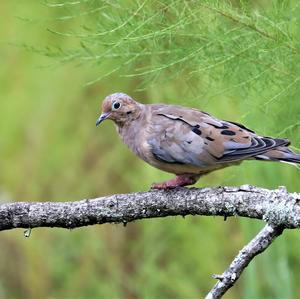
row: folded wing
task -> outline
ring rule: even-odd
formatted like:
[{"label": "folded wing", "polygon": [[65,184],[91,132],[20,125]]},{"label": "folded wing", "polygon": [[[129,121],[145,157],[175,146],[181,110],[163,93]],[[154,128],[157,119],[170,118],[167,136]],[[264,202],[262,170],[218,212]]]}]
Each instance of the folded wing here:
[{"label": "folded wing", "polygon": [[253,158],[279,146],[285,146],[289,145],[289,141],[285,139],[258,136],[256,133],[237,123],[219,120],[201,111],[174,106],[170,108],[161,108],[154,111],[155,115],[152,128],[152,132],[150,132],[148,141],[153,155],[157,160],[167,163],[188,164],[201,168],[205,168],[219,164],[228,164],[247,159]]}]

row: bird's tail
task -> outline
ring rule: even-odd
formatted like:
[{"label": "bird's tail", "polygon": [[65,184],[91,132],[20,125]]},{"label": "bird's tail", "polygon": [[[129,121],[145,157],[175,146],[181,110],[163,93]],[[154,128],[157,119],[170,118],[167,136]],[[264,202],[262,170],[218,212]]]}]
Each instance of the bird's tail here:
[{"label": "bird's tail", "polygon": [[262,154],[255,156],[254,158],[258,160],[272,161],[276,161],[294,164],[300,164],[300,154],[296,153],[291,150],[286,146],[280,146],[266,152]]}]

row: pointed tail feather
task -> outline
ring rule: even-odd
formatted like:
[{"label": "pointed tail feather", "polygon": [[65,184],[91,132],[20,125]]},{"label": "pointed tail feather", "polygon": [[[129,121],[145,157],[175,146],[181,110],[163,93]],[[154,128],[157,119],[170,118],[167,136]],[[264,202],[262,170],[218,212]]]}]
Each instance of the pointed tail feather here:
[{"label": "pointed tail feather", "polygon": [[280,161],[285,162],[296,164],[300,164],[300,154],[293,153],[295,154],[291,155],[288,157],[280,159]]},{"label": "pointed tail feather", "polygon": [[289,163],[296,164],[300,164],[300,154],[294,152],[287,147],[282,146],[266,152],[260,155],[255,156],[255,159],[259,160],[272,161],[276,161]]}]

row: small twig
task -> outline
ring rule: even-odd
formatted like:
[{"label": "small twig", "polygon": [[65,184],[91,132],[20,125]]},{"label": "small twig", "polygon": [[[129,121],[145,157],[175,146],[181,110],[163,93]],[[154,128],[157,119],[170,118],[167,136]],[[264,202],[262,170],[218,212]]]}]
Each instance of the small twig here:
[{"label": "small twig", "polygon": [[217,274],[213,274],[212,276],[213,278],[218,280],[221,281],[222,281],[224,277],[222,276],[224,275]]},{"label": "small twig", "polygon": [[[205,4],[199,4],[202,6],[221,15],[226,18],[230,19],[230,20],[243,26],[257,32],[258,34],[274,41],[277,41],[277,37],[272,35],[269,33],[258,27],[254,24],[245,22],[242,20],[230,14],[215,7],[210,6]],[[288,43],[287,43],[284,45],[298,54],[300,50],[293,45]]]},{"label": "small twig", "polygon": [[255,256],[261,253],[269,247],[272,243],[283,231],[283,227],[275,227],[267,224],[238,254],[234,259],[227,270],[223,274],[219,275],[213,275],[213,277],[219,280],[208,294],[205,299],[217,299],[222,297],[237,281],[244,270],[252,260]]}]

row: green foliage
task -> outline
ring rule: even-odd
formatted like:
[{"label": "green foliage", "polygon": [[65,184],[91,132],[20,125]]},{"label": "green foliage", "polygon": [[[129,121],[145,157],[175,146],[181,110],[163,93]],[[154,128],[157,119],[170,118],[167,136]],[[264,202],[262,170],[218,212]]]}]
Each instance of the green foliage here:
[{"label": "green foliage", "polygon": [[252,7],[244,2],[235,4],[225,1],[181,1],[152,2],[125,1],[109,4],[105,1],[80,1],[71,8],[67,5],[57,5],[57,9],[65,11],[65,17],[76,18],[81,14],[80,26],[68,25],[72,29],[59,30],[60,24],[53,23],[50,30],[63,38],[74,39],[74,46],[50,53],[64,61],[74,60],[76,63],[96,65],[100,74],[92,83],[114,73],[122,76],[143,79],[142,88],[149,88],[149,84],[160,84],[178,78],[182,78],[191,84],[195,95],[207,89],[211,83],[229,85],[230,89],[240,89],[248,94],[250,86],[261,91],[272,84],[274,93],[271,98],[266,92],[265,99],[266,106],[276,100],[280,95],[293,89],[299,79],[299,56],[300,50],[298,20],[300,9],[296,2],[275,1],[271,4],[258,3]]},{"label": "green foliage", "polygon": [[[51,55],[64,62],[72,61],[84,67],[96,67],[98,75],[94,78],[90,78],[87,84],[98,82],[114,74],[121,78],[129,78],[135,81],[135,91],[147,91],[156,100],[171,99],[182,104],[200,105],[208,109],[221,100],[220,110],[227,110],[228,101],[238,102],[233,104],[241,106],[242,118],[248,119],[249,112],[255,112],[260,118],[269,113],[276,116],[256,128],[263,134],[276,134],[282,136],[295,129],[299,136],[299,121],[293,109],[299,109],[299,64],[300,44],[299,21],[300,7],[296,1],[272,1],[272,3],[258,2],[202,1],[177,1],[161,1],[119,1],[112,4],[105,1],[80,1],[75,4],[65,3],[47,4],[61,14],[60,22],[51,22],[49,30],[63,39],[72,40],[73,46],[63,47],[53,44],[52,52],[46,51],[45,55]],[[61,29],[61,20],[67,18],[78,21],[75,27],[73,23],[67,23],[65,28]],[[279,120],[282,126],[276,126]]]},{"label": "green foliage", "polygon": [[[1,3],[0,34],[1,38],[0,57],[0,149],[1,155],[0,200],[73,200],[129,191],[147,190],[152,182],[171,177],[146,165],[133,156],[119,140],[111,123],[105,123],[97,130],[94,125],[102,98],[113,91],[124,91],[143,102],[167,102],[196,107],[210,112],[221,118],[242,122],[262,134],[288,137],[296,148],[300,148],[299,55],[300,28],[299,24],[300,6],[298,1],[101,1],[90,0],[38,3],[34,1],[21,2],[14,0]],[[258,231],[262,224],[251,220],[230,219],[225,222],[220,218],[188,217],[149,220],[123,226],[109,225],[68,231],[35,229],[29,239],[24,239],[22,231],[2,232],[0,246],[0,297],[9,298],[202,298],[214,282],[209,276],[213,273],[221,273],[239,249]],[[298,282],[300,278],[299,235],[297,231],[286,232],[270,249],[249,266],[236,288],[226,298],[291,298],[300,291]],[[284,184],[291,191],[299,192],[299,170],[288,165],[253,162],[245,162],[242,166],[229,168],[205,177],[199,182],[199,186],[249,183],[271,188]]]}]

